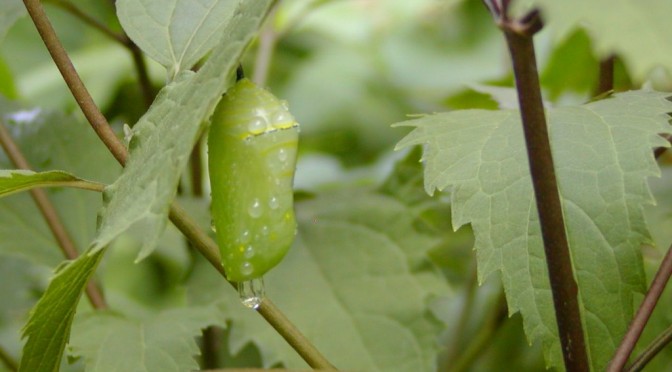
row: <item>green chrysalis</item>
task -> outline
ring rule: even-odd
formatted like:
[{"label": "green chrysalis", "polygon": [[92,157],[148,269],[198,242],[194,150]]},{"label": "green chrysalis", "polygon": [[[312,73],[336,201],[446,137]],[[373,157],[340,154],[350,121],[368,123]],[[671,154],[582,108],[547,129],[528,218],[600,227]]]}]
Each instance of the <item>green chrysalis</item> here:
[{"label": "green chrysalis", "polygon": [[288,110],[286,102],[278,99],[272,94],[246,79],[242,79],[226,93],[218,105],[213,116],[208,139],[209,167],[212,197],[212,214],[223,265],[228,279],[237,282],[248,281],[260,277],[280,262],[293,242],[296,232],[292,189],[298,140],[298,124]]}]

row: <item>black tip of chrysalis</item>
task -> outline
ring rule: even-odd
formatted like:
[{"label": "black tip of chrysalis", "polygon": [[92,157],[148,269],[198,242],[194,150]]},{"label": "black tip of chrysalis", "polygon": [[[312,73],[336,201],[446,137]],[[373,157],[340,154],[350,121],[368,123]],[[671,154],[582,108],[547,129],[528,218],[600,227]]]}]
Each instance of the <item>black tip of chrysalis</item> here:
[{"label": "black tip of chrysalis", "polygon": [[243,69],[242,64],[239,64],[236,70],[236,82],[237,82],[245,78],[244,70]]}]

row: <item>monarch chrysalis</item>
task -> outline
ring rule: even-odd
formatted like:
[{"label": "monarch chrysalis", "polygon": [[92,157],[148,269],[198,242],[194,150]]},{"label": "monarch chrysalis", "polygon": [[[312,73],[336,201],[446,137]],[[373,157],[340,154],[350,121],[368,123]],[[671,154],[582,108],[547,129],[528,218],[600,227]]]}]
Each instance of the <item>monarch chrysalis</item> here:
[{"label": "monarch chrysalis", "polygon": [[213,116],[208,139],[209,165],[212,199],[212,214],[223,265],[228,279],[237,283],[258,278],[280,262],[293,242],[296,232],[292,188],[298,139],[298,124],[288,110],[286,102],[278,100],[275,96],[246,79],[242,79],[226,93],[218,105]]}]

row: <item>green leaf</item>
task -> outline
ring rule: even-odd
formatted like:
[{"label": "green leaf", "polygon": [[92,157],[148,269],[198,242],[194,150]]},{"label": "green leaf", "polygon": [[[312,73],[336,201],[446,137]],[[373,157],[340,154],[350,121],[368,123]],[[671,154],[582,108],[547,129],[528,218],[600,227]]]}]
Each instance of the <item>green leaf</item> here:
[{"label": "green leaf", "polygon": [[84,180],[64,171],[50,171],[37,173],[29,170],[0,170],[0,197],[11,195],[11,194],[39,187],[70,187],[102,191],[103,185],[98,183]]},{"label": "green leaf", "polygon": [[541,8],[544,22],[555,34],[558,38],[565,38],[579,27],[584,28],[592,39],[594,51],[601,59],[616,53],[622,57],[634,77],[641,81],[656,67],[661,66],[672,72],[672,46],[669,42],[672,37],[672,29],[669,25],[668,15],[672,13],[672,2],[661,0],[644,0],[640,1],[624,0],[593,0],[589,1],[579,0],[562,1],[546,0],[530,0],[523,2],[527,5]]},{"label": "green leaf", "polygon": [[47,289],[32,311],[29,320],[23,330],[23,337],[29,337],[24,347],[19,371],[58,371],[65,346],[69,339],[71,326],[81,294],[103,255],[104,250],[94,252],[88,252],[82,255],[59,270],[50,283]]},{"label": "green leaf", "polygon": [[203,307],[201,308],[182,308],[167,310],[147,319],[131,319],[109,312],[100,312],[90,313],[77,319],[73,327],[73,335],[69,348],[73,356],[84,358],[88,371],[96,372],[123,371],[192,371],[200,368],[192,356],[199,354],[199,349],[193,337],[200,336],[202,329],[216,322],[218,311],[213,307]]},{"label": "green leaf", "polygon": [[268,0],[242,2],[224,30],[225,37],[212,53],[208,60],[197,73],[185,72],[162,90],[153,105],[134,127],[128,162],[121,177],[104,192],[105,203],[98,235],[92,243],[93,249],[100,249],[121,233],[134,226],[143,228],[146,233],[145,243],[139,255],[140,260],[151,252],[165,227],[170,204],[174,197],[181,172],[185,166],[191,151],[203,128],[203,124],[212,113],[218,100],[230,85],[229,74],[235,67],[241,54],[259,27],[272,1]]},{"label": "green leaf", "polygon": [[124,29],[131,39],[149,56],[167,68],[170,72],[171,79],[181,71],[188,70],[216,45],[224,36],[223,31],[233,14],[240,0],[208,0],[195,2],[190,0],[166,0],[159,2],[148,0],[121,0],[116,3],[118,17]]},{"label": "green leaf", "polygon": [[[445,280],[429,262],[426,252],[440,241],[437,237],[416,231],[414,211],[391,197],[364,190],[347,190],[341,193],[322,196],[296,204],[299,229],[297,241],[283,261],[265,276],[266,293],[329,360],[342,370],[381,371],[434,371],[438,349],[437,338],[443,328],[430,313],[428,304],[434,297],[450,293]],[[203,304],[218,300],[232,323],[230,342],[232,353],[237,353],[249,342],[256,343],[266,367],[281,362],[288,368],[306,368],[305,364],[277,333],[255,313],[243,306],[235,293],[215,272],[204,267],[195,269],[189,288],[192,301]]]},{"label": "green leaf", "polygon": [[[654,203],[646,182],[646,177],[660,175],[650,148],[669,144],[657,134],[669,132],[666,113],[672,110],[672,104],[664,98],[669,94],[637,90],[577,107],[563,107],[547,111],[552,147],[576,279],[579,285],[582,312],[592,365],[595,370],[603,370],[633,315],[633,296],[644,289],[645,282],[639,245],[650,241],[641,206]],[[470,223],[475,233],[480,282],[495,271],[501,271],[510,311],[523,313],[526,334],[533,341],[540,339],[544,346],[547,364],[562,367],[562,361],[536,207],[533,194],[519,114],[515,111],[466,110],[428,116],[399,124],[416,128],[398,144],[398,148],[425,143],[425,186],[428,194],[451,186],[454,228]]]}]

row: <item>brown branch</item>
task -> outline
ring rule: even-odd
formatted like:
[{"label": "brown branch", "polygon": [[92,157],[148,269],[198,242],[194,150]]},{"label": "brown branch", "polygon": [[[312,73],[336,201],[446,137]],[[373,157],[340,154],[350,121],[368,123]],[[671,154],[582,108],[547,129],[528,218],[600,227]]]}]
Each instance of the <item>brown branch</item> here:
[{"label": "brown branch", "polygon": [[640,371],[664,348],[672,341],[672,326],[670,326],[653,341],[645,350],[626,370],[628,372],[635,372]]},{"label": "brown branch", "polygon": [[[578,296],[578,286],[574,279],[571,258],[562,211],[548,132],[542,100],[533,41],[533,35],[542,26],[537,14],[520,21],[500,22],[512,59],[530,169],[540,223],[559,335],[561,343],[565,366],[568,371],[589,371],[589,365],[583,333]],[[506,9],[508,3],[503,1],[502,8]]]},{"label": "brown branch", "polygon": [[0,346],[0,360],[2,363],[8,370],[13,372],[18,371],[18,363],[4,348]]},{"label": "brown branch", "polygon": [[615,57],[611,56],[605,59],[601,60],[599,64],[599,72],[598,83],[595,89],[594,96],[598,96],[606,93],[614,89],[614,69]]},{"label": "brown branch", "polygon": [[625,365],[654,309],[664,289],[672,274],[672,246],[670,246],[657,272],[645,297],[630,325],[626,334],[621,341],[607,370],[613,372],[621,371]]},{"label": "brown branch", "polygon": [[210,326],[202,331],[202,367],[206,369],[219,368],[219,350],[221,346],[222,332],[222,328],[215,326]]},{"label": "brown branch", "polygon": [[84,12],[70,1],[66,0],[47,0],[44,2],[47,2],[57,6],[75,17],[119,43],[125,46],[129,39],[124,34],[116,33],[104,24]]},{"label": "brown branch", "polygon": [[131,52],[132,58],[138,77],[138,81],[143,98],[145,102],[145,106],[149,107],[153,101],[155,95],[153,89],[148,73],[146,64],[141,51],[137,45],[124,33],[118,33],[113,31],[105,25],[84,12],[71,2],[67,0],[49,0],[49,2],[61,8],[90,26],[99,31],[113,40],[121,44]]},{"label": "brown branch", "polygon": [[[654,155],[657,160],[660,156],[661,156],[667,151],[668,147],[659,147],[654,150]],[[672,136],[670,135],[660,135],[664,138],[669,142],[672,142]]]},{"label": "brown branch", "polygon": [[24,4],[48,50],[68,87],[82,109],[82,111],[94,130],[100,138],[105,138],[108,140],[103,141],[115,158],[123,165],[126,161],[126,150],[121,141],[119,141],[109,125],[106,119],[102,114],[91,97],[76,71],[64,48],[58,39],[51,24],[38,0],[24,0]]},{"label": "brown branch", "polygon": [[203,161],[201,153],[201,149],[203,141],[203,136],[201,136],[194,147],[190,156],[190,172],[192,195],[196,197],[203,196],[203,174],[202,170],[203,166]]},{"label": "brown branch", "polygon": [[[63,254],[67,259],[72,260],[76,259],[79,254],[73,241],[62,222],[54,206],[43,189],[37,188],[29,190],[31,197],[40,211],[59,246]],[[0,145],[3,149],[14,166],[20,169],[31,170],[31,166],[23,155],[18,146],[11,137],[4,124],[0,121]],[[88,281],[86,289],[86,294],[92,306],[98,309],[103,309],[107,308],[101,291],[93,281]]]},{"label": "brown branch", "polygon": [[[99,137],[113,154],[120,164],[124,165],[128,156],[127,150],[119,139],[115,136],[101,112],[97,108],[83,84],[59,41],[38,0],[24,0],[27,9],[47,48],[50,52],[66,83],[73,82],[76,89],[71,88],[72,93],[88,121],[94,128]],[[331,370],[335,369],[308,340],[273,304],[269,299],[264,299],[257,311],[265,318],[311,367]],[[212,265],[226,279],[224,270],[220,260],[218,248],[215,242],[174,202],[171,206],[169,216],[173,224],[190,240],[193,245]]]}]

